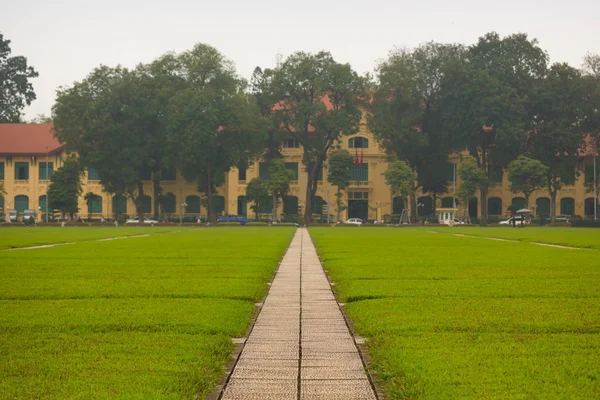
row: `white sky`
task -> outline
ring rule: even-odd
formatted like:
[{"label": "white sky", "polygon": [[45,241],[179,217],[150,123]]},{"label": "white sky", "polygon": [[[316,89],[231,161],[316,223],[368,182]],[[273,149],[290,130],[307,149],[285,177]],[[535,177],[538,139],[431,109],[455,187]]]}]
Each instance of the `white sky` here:
[{"label": "white sky", "polygon": [[95,67],[101,64],[112,66],[119,64],[130,67],[140,62],[148,62],[168,51],[184,51],[200,41],[212,45],[234,62],[240,75],[249,78],[255,66],[273,67],[278,52],[285,56],[297,50],[312,52],[328,49],[339,62],[349,62],[358,73],[372,72],[377,60],[385,57],[393,47],[413,47],[425,41],[452,42],[471,44],[487,32],[494,30],[503,36],[511,33],[524,32],[539,40],[542,47],[550,53],[551,61],[567,62],[579,68],[586,52],[600,53],[600,0],[555,1],[556,6],[547,0],[506,0],[490,2],[483,0],[437,0],[404,2],[396,0],[348,0],[341,2],[306,0],[286,1],[259,0],[255,1],[125,0],[90,1],[86,0],[0,0],[0,32],[11,41],[12,55],[25,55],[41,76],[33,81],[37,100],[25,110],[27,120],[42,112],[48,115],[54,102],[56,89],[82,79]]}]

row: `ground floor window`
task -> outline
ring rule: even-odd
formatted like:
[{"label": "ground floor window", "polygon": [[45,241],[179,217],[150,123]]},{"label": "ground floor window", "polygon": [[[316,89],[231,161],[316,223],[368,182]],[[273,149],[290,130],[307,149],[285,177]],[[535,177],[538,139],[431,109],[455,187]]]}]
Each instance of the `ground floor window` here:
[{"label": "ground floor window", "polygon": [[14,204],[15,210],[21,213],[28,209],[29,209],[29,200],[28,196],[24,195],[19,195],[15,196]]},{"label": "ground floor window", "polygon": [[501,215],[503,214],[502,209],[502,200],[496,197],[492,197],[488,199],[488,214],[491,215]]},{"label": "ground floor window", "polygon": [[560,214],[563,215],[574,215],[575,213],[575,202],[573,198],[562,198],[560,202]]},{"label": "ground floor window", "polygon": [[536,200],[536,215],[539,216],[548,216],[550,215],[551,207],[551,202],[549,198],[541,197]]},{"label": "ground floor window", "polygon": [[186,205],[185,210],[186,213],[190,213],[199,214],[200,212],[200,197],[196,195],[191,195],[186,197],[186,202],[185,200]]}]

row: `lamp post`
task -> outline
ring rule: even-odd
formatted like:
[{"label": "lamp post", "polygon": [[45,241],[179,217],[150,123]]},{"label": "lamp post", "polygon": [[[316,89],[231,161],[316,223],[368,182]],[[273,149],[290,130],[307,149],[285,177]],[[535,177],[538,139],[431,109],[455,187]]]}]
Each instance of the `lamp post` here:
[{"label": "lamp post", "polygon": [[[327,224],[331,223],[330,222],[330,207],[329,188],[329,183],[325,181],[326,187],[327,207]],[[325,162],[324,166],[326,173],[325,175],[328,176],[328,164],[326,163]]]},{"label": "lamp post", "polygon": [[596,154],[593,159],[594,181],[594,220],[597,220],[598,204],[598,188],[597,181],[596,160]]}]

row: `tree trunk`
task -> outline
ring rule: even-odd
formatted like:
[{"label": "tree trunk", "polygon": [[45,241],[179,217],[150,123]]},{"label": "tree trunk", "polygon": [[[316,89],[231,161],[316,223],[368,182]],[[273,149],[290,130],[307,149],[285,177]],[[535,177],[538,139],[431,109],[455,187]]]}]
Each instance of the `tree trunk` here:
[{"label": "tree trunk", "polygon": [[160,180],[158,179],[153,179],[153,197],[154,201],[153,206],[153,218],[158,221],[159,215],[159,199],[161,191]]},{"label": "tree trunk", "polygon": [[272,210],[271,223],[274,223],[277,219],[277,195],[275,194],[272,195],[273,206]]},{"label": "tree trunk", "polygon": [[141,205],[141,201],[143,194],[144,196],[143,182],[138,180],[137,185],[137,198],[135,202],[136,206],[136,209],[138,217],[138,223],[141,224],[143,223],[143,214]]},{"label": "tree trunk", "polygon": [[488,196],[489,184],[485,183],[481,185],[480,190],[481,212],[481,219],[487,223],[488,221],[487,197]]},{"label": "tree trunk", "polygon": [[215,219],[213,213],[212,195],[213,195],[211,186],[209,183],[207,190],[207,218],[208,222],[213,223],[215,222]]},{"label": "tree trunk", "polygon": [[433,192],[433,200],[432,209],[434,217],[436,215],[437,207],[437,192]]},{"label": "tree trunk", "polygon": [[557,190],[553,190],[552,185],[549,185],[548,190],[551,199],[550,212],[551,222],[556,222],[556,202]]},{"label": "tree trunk", "polygon": [[338,186],[337,190],[336,199],[336,222],[340,221],[340,217],[341,211],[340,209],[341,205],[341,190],[339,186]]},{"label": "tree trunk", "polygon": [[[312,197],[311,182],[309,181],[307,185],[306,190],[306,196],[304,218],[305,224],[308,224],[312,222]],[[310,180],[310,174],[309,176],[309,180]]]},{"label": "tree trunk", "polygon": [[417,207],[416,194],[414,194],[410,196],[410,208],[411,206],[410,215],[411,215],[410,218],[413,223],[417,222],[417,218],[418,216],[417,211]]}]

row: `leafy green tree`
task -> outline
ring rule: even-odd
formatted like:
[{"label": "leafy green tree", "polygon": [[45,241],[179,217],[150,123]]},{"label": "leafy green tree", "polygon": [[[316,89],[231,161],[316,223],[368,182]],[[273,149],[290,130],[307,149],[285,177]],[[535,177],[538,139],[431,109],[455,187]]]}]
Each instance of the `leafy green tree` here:
[{"label": "leafy green tree", "polygon": [[[4,202],[3,201],[7,193],[4,188],[4,186],[1,182],[0,184],[0,202]],[[4,210],[1,211],[4,212]],[[0,222],[2,222],[1,220]]]},{"label": "leafy green tree", "polygon": [[357,132],[362,116],[360,107],[361,101],[365,96],[366,81],[350,68],[350,64],[341,64],[335,61],[330,53],[322,51],[316,54],[298,52],[289,56],[280,67],[264,72],[268,82],[266,91],[272,99],[276,99],[271,118],[283,127],[285,133],[291,135],[302,145],[303,151],[302,161],[308,174],[306,193],[304,222],[309,224],[312,220],[312,199],[318,187],[318,175],[321,170],[329,152],[341,137]]},{"label": "leafy green tree", "polygon": [[481,219],[486,220],[488,216],[487,201],[489,186],[495,182],[509,163],[522,153],[527,137],[526,132],[531,129],[534,113],[536,85],[546,74],[548,56],[538,45],[537,40],[529,40],[526,34],[514,34],[501,39],[497,33],[491,32],[480,38],[477,44],[470,47],[462,63],[448,73],[442,82],[443,90],[444,127],[452,138],[454,147],[458,149],[467,148],[470,154],[477,160],[478,166],[485,170],[486,180],[479,186],[481,205]]},{"label": "leafy green tree", "polygon": [[52,118],[42,113],[43,114],[37,114],[35,118],[32,118],[29,122],[29,123],[36,124],[49,124],[53,123],[53,122]]},{"label": "leafy green tree", "polygon": [[152,132],[155,116],[151,91],[147,91],[143,83],[146,78],[139,69],[131,71],[121,67],[111,68],[102,66],[96,69],[81,82],[77,82],[71,87],[59,91],[53,110],[53,118],[55,126],[55,134],[60,141],[67,144],[67,148],[77,152],[83,165],[94,167],[98,172],[102,184],[107,192],[126,195],[134,201],[140,222],[143,218],[141,201],[144,195],[143,181],[147,172],[151,169],[154,142],[148,138],[148,132]]},{"label": "leafy green tree", "polygon": [[415,188],[415,182],[417,178],[416,172],[404,161],[394,161],[388,165],[388,169],[384,172],[385,182],[391,188],[392,194],[398,195],[404,198],[408,197],[412,200],[411,204],[417,204],[414,200],[416,191]]},{"label": "leafy green tree", "polygon": [[342,208],[342,199],[343,195],[341,191],[346,189],[349,185],[351,180],[351,169],[354,164],[354,159],[348,151],[343,149],[337,149],[332,152],[329,157],[327,170],[328,172],[327,179],[329,183],[337,187],[336,200],[336,221],[340,221]]},{"label": "leafy green tree", "polygon": [[64,160],[63,165],[52,174],[48,191],[48,206],[49,210],[59,210],[63,216],[68,215],[72,216],[79,211],[78,204],[78,197],[82,192],[82,188],[81,179],[83,171],[79,162],[75,157],[70,157]]},{"label": "leafy green tree", "polygon": [[275,104],[278,100],[275,93],[270,92],[270,86],[272,83],[273,74],[269,71],[266,75],[260,67],[256,67],[252,75],[250,82],[249,94],[254,98],[262,116],[270,121],[265,125],[266,133],[264,140],[264,151],[262,158],[267,164],[273,160],[284,157],[281,153],[281,148],[284,137],[281,121],[275,114]]},{"label": "leafy green tree", "polygon": [[535,191],[546,186],[547,180],[548,169],[544,164],[537,160],[522,155],[508,164],[507,172],[510,183],[510,190],[514,193],[524,193],[527,207],[529,204],[530,195]]},{"label": "leafy green tree", "polygon": [[11,51],[10,45],[11,41],[7,39],[0,32],[0,123],[14,122],[19,122],[21,118],[21,110],[37,98],[30,80],[39,76],[32,66],[28,66],[26,57],[22,56],[16,56],[10,57]]},{"label": "leafy green tree", "polygon": [[547,76],[539,82],[533,129],[529,132],[528,141],[528,151],[530,156],[540,161],[547,167],[546,184],[551,200],[551,219],[555,222],[556,214],[556,199],[558,191],[564,186],[574,184],[579,173],[576,168],[577,159],[586,137],[585,129],[581,125],[585,92],[580,72],[566,64],[554,64],[549,70]]},{"label": "leafy green tree", "polygon": [[272,222],[278,220],[277,206],[278,200],[283,198],[290,190],[289,181],[293,179],[294,175],[294,172],[286,169],[285,163],[283,159],[276,159],[271,161],[269,168],[269,173],[270,179],[266,183],[267,189],[273,200]]},{"label": "leafy green tree", "polygon": [[462,159],[457,171],[459,177],[461,182],[456,194],[459,199],[464,205],[465,214],[464,218],[466,219],[469,211],[468,207],[469,201],[474,197],[476,192],[482,185],[486,184],[486,179],[485,170],[478,165],[477,160],[473,157],[469,156]]},{"label": "leafy green tree", "polygon": [[247,184],[246,191],[246,195],[248,202],[253,203],[251,207],[255,213],[255,218],[257,222],[259,218],[260,205],[267,201],[269,197],[268,189],[265,182],[258,178],[254,178]]},{"label": "leafy green tree", "polygon": [[[369,127],[387,153],[396,159],[405,161],[414,172],[418,173],[413,190],[421,188],[426,192],[430,192],[435,196],[448,190],[445,170],[452,144],[451,137],[444,131],[441,96],[443,79],[459,62],[464,56],[465,50],[462,46],[427,43],[411,51],[401,50],[393,52],[378,68],[379,85],[375,93],[368,122]],[[411,219],[415,220],[417,213],[416,198],[411,197]]]},{"label": "leafy green tree", "polygon": [[212,203],[216,188],[224,182],[225,174],[233,167],[245,166],[262,151],[264,121],[254,100],[244,94],[244,82],[236,74],[233,64],[214,48],[204,44],[197,44],[193,49],[178,56],[179,66],[175,73],[185,77],[187,88],[179,91],[171,98],[167,114],[167,149],[171,157],[170,164],[181,171],[185,179],[197,183],[198,191],[205,194],[210,222],[214,222],[215,218]]},{"label": "leafy green tree", "polygon": [[92,192],[87,192],[84,196],[84,201],[85,201],[88,208],[88,220],[91,220],[92,218],[91,207],[91,203],[93,199],[94,199],[96,195]]}]

